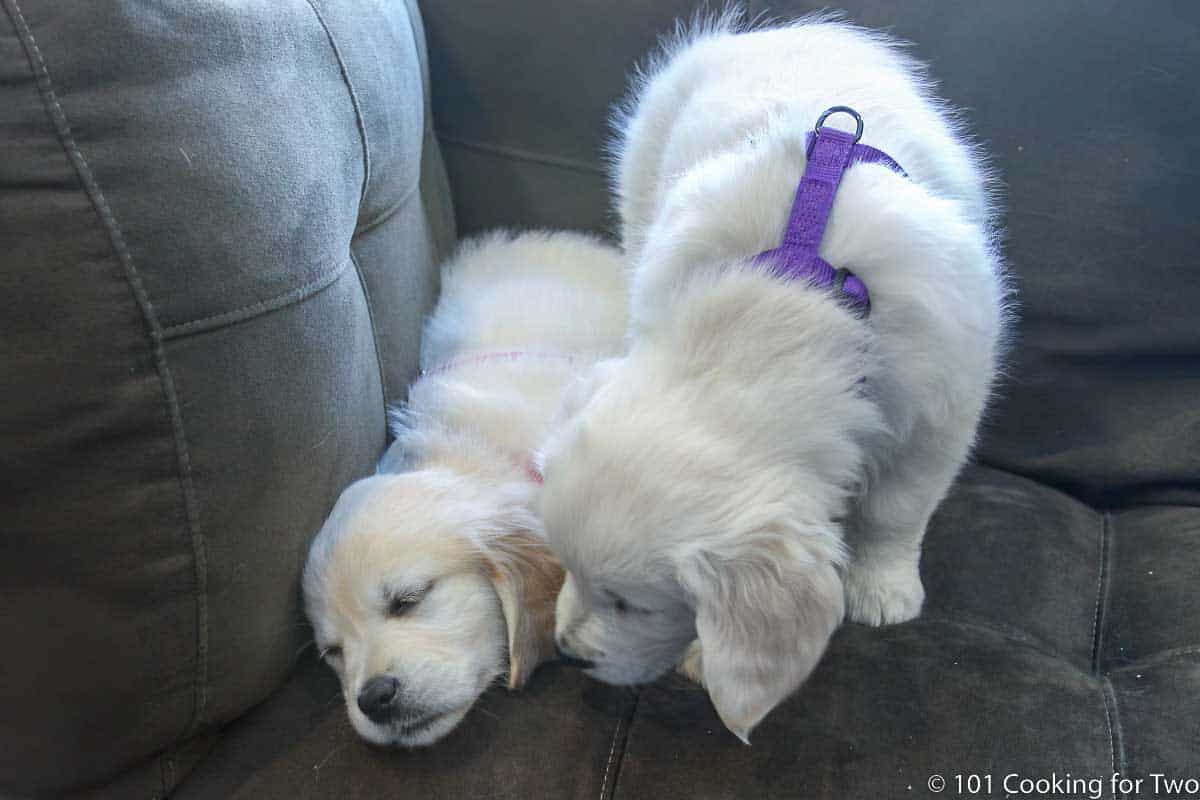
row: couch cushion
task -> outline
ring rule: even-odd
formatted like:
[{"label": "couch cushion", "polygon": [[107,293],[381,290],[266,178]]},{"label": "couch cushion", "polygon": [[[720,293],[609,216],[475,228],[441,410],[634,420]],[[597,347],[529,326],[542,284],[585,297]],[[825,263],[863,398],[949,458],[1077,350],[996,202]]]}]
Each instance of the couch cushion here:
[{"label": "couch cushion", "polygon": [[48,792],[105,781],[132,766],[107,793],[153,797],[167,791],[212,743],[206,734],[262,700],[285,679],[305,638],[296,582],[310,540],[342,487],[372,469],[385,441],[384,401],[399,399],[416,363],[419,323],[435,289],[433,265],[453,239],[447,196],[428,117],[420,28],[404,2],[169,3],[4,1],[0,27],[0,407],[0,503],[7,511],[0,551],[0,639],[21,656],[0,673],[0,702],[9,734],[0,750],[0,793]]},{"label": "couch cushion", "polygon": [[[425,752],[379,751],[357,740],[347,721],[332,671],[320,666],[233,727],[180,797],[373,797],[382,794],[444,799],[461,797],[794,798],[925,797],[931,775],[991,774],[1000,797],[1004,775],[1044,778],[1054,773],[1108,781],[1113,772],[1149,780],[1151,772],[1193,777],[1200,720],[1200,634],[1194,627],[1200,600],[1200,563],[1180,556],[1181,540],[1196,533],[1200,509],[1163,507],[1107,516],[1044,484],[979,466],[969,469],[931,523],[922,569],[929,597],[924,615],[910,623],[882,628],[844,625],[810,680],[756,729],[748,748],[725,731],[703,690],[672,675],[634,694],[588,681],[562,668],[544,667],[526,693],[492,692],[450,737]],[[1141,637],[1130,638],[1125,620],[1135,616]]]},{"label": "couch cushion", "polygon": [[424,11],[430,50],[434,114],[456,202],[459,227],[464,234],[499,225],[609,229],[608,185],[600,155],[607,137],[608,108],[623,92],[632,67],[679,18],[686,18],[697,4],[692,0],[658,0],[653,3],[559,2],[552,0],[506,4],[501,14],[489,0],[457,0],[453,3],[426,3]]},{"label": "couch cushion", "polygon": [[846,625],[808,683],[755,730],[749,749],[727,735],[704,695],[671,682],[641,692],[621,766],[615,797],[766,798],[930,797],[926,784],[932,775],[992,774],[995,785],[992,796],[1003,796],[1005,775],[1039,778],[1056,774],[1103,780],[1103,797],[1110,797],[1112,772],[1150,780],[1151,773],[1193,777],[1196,741],[1200,741],[1200,634],[1194,622],[1200,609],[1200,565],[1179,543],[1196,533],[1200,509],[1175,507],[1106,515],[1046,486],[994,470],[971,468],[932,521],[921,569],[929,597],[923,615],[911,623],[883,628]]},{"label": "couch cushion", "polygon": [[274,799],[409,797],[425,800],[460,800],[464,798],[553,798],[594,800],[601,785],[615,777],[615,762],[634,700],[633,692],[590,682],[577,672],[554,665],[543,667],[519,694],[497,688],[484,697],[454,732],[430,749],[410,751],[382,749],[364,743],[349,725],[336,677],[327,666],[310,658],[305,668],[277,695],[225,731],[221,742],[173,797],[179,800],[217,798]]},{"label": "couch cushion", "polygon": [[1102,692],[1096,682],[1066,662],[982,626],[932,618],[887,629],[848,626],[836,637],[825,660],[800,692],[770,715],[753,733],[750,748],[728,735],[702,693],[658,685],[643,691],[628,738],[614,797],[713,798],[847,798],[929,796],[926,783],[933,774],[1012,772],[1040,776],[1068,764],[1073,775],[1107,776],[1112,772],[1111,743]]},{"label": "couch cushion", "polygon": [[[848,0],[838,4],[852,20],[914,41],[913,54],[929,63],[946,99],[968,111],[967,118],[997,168],[1007,236],[1003,239],[1022,308],[1011,367],[985,434],[980,457],[992,464],[1045,480],[1103,508],[1137,502],[1200,504],[1200,322],[1200,280],[1196,280],[1196,220],[1200,214],[1200,97],[1187,77],[1200,73],[1200,4],[1182,4],[1150,14],[1136,2],[1097,7],[1091,2],[906,3]],[[489,0],[428,4],[436,115],[464,230],[509,222],[611,229],[601,157],[607,108],[623,93],[630,66],[697,6],[690,0],[621,4],[535,0],[497,14]],[[813,0],[754,0],[738,3],[752,17],[788,19],[829,7]]]}]

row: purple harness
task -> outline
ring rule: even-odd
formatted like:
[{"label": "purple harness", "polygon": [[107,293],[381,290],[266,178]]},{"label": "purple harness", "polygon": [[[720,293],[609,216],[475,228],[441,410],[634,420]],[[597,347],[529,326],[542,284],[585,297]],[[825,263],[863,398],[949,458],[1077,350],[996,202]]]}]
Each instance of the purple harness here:
[{"label": "purple harness", "polygon": [[[863,133],[863,120],[857,112],[846,106],[835,106],[822,113],[806,140],[807,163],[795,195],[785,235],[780,246],[760,253],[754,262],[771,262],[773,274],[788,280],[806,280],[810,286],[829,290],[860,317],[865,318],[871,313],[869,292],[863,281],[846,269],[836,269],[817,254],[838,188],[848,165],[857,162],[882,164],[907,178],[905,171],[890,157],[878,149],[858,143]],[[836,129],[823,127],[826,117],[839,112],[850,114],[856,120],[857,129],[854,135]]]}]

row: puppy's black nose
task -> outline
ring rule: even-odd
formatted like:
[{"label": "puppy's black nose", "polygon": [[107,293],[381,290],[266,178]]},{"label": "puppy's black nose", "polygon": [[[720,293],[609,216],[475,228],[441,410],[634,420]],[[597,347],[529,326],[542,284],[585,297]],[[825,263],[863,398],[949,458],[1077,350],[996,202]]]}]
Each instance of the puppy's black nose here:
[{"label": "puppy's black nose", "polygon": [[568,666],[584,669],[589,669],[595,666],[593,661],[577,657],[564,651],[556,639],[555,644],[555,649],[560,661]]},{"label": "puppy's black nose", "polygon": [[399,689],[399,683],[396,678],[385,675],[378,675],[369,679],[360,690],[357,696],[357,705],[365,716],[372,721],[378,723],[383,723],[388,721],[392,718]]}]

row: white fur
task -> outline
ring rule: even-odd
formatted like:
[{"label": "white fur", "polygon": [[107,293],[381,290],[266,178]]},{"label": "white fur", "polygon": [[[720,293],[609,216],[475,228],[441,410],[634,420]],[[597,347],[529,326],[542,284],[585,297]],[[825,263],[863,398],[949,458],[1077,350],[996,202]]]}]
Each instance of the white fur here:
[{"label": "white fur", "polygon": [[[570,419],[546,447],[542,513],[550,543],[569,571],[557,605],[557,636],[562,649],[595,662],[590,674],[615,684],[648,681],[678,662],[695,638],[700,648],[686,654],[683,670],[700,674],[726,727],[742,738],[810,674],[842,616],[875,625],[905,621],[919,614],[924,596],[917,565],[926,524],[968,455],[996,373],[1006,295],[991,234],[984,171],[914,64],[880,36],[830,20],[811,20],[783,28],[737,33],[727,19],[677,38],[641,81],[619,124],[615,184],[627,252],[633,267],[631,350],[568,393]],[[748,260],[780,243],[805,160],[804,141],[821,111],[833,105],[853,106],[866,120],[863,141],[892,155],[910,174],[908,180],[880,165],[854,164],[845,173],[821,247],[821,257],[860,276],[871,292],[871,317],[858,319],[822,290],[768,276]]]},{"label": "white fur", "polygon": [[[533,506],[539,488],[530,471],[534,451],[546,435],[566,385],[599,358],[617,353],[627,322],[627,296],[620,252],[591,238],[568,233],[511,235],[498,233],[465,244],[443,270],[442,297],[427,324],[421,359],[427,374],[411,386],[408,407],[397,416],[397,439],[381,462],[380,473],[346,488],[313,544],[304,576],[306,609],[322,652],[339,675],[349,716],[359,734],[376,744],[427,746],[453,729],[485,688],[505,672],[511,689],[522,684],[540,661],[552,655],[552,608],[563,571],[547,550]],[[374,676],[390,676],[399,682],[394,719],[375,723],[359,709],[357,699],[364,684]],[[397,614],[388,613],[395,596],[417,601]],[[491,357],[498,353],[521,353],[513,357]]]}]

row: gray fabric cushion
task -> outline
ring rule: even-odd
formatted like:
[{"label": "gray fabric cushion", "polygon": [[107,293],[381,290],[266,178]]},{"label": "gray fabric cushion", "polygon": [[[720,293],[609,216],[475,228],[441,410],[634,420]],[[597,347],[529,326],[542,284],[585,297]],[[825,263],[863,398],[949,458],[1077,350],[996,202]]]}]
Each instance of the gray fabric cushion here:
[{"label": "gray fabric cushion", "polygon": [[[628,740],[616,797],[742,797],[747,787],[762,798],[925,796],[930,775],[993,774],[996,797],[1005,794],[1000,782],[1007,773],[1036,778],[1058,773],[1103,780],[1103,797],[1112,797],[1108,781],[1113,772],[1148,779],[1151,772],[1191,776],[1197,738],[1195,676],[1200,668],[1195,626],[1197,565],[1172,557],[1179,537],[1161,522],[1197,534],[1200,510],[1176,507],[1105,514],[1033,481],[982,468],[970,468],[932,522],[922,569],[930,600],[922,617],[911,623],[879,630],[851,624],[840,631],[811,681],[755,731],[752,748],[731,746],[710,706],[700,698],[656,685],[642,693]],[[1125,644],[1117,620],[1131,607],[1155,609],[1137,624],[1153,641]],[[1138,551],[1124,568],[1120,553]],[[1180,591],[1180,575],[1188,575],[1189,589]]]},{"label": "gray fabric cushion", "polygon": [[1200,509],[1162,506],[1106,515],[1042,484],[994,469],[970,468],[932,521],[922,569],[930,600],[923,616],[911,623],[883,628],[843,626],[809,683],[764,720],[748,748],[725,731],[703,690],[672,676],[636,693],[591,682],[570,669],[546,666],[522,694],[494,689],[456,731],[431,750],[405,753],[369,747],[349,727],[333,671],[316,662],[270,702],[235,725],[178,795],[183,798],[373,797],[391,795],[445,799],[482,796],[501,798],[812,798],[923,797],[932,774],[992,773],[997,786],[1009,772],[1035,778],[1064,773],[1107,781],[1113,772],[1147,778],[1151,772],[1193,775],[1200,648],[1197,644],[1196,564],[1177,556],[1182,539],[1200,534]]},{"label": "gray fabric cushion", "polygon": [[[1183,77],[1197,72],[1196,10],[1151,14],[1131,5],[1097,11],[1087,4],[898,4],[867,1],[849,4],[854,19],[908,36],[944,83],[945,95],[970,111],[1005,180],[1010,258],[1024,308],[1010,376],[986,429],[982,466],[969,469],[933,520],[922,565],[929,603],[920,620],[886,629],[846,625],[808,685],[768,717],[747,749],[724,731],[704,693],[669,678],[630,696],[552,666],[538,675],[529,694],[492,693],[452,736],[427,753],[390,753],[363,745],[345,723],[333,676],[318,665],[252,716],[237,723],[184,790],[184,797],[371,797],[399,791],[421,797],[788,798],[919,797],[933,773],[1107,776],[1194,775],[1200,730],[1200,563],[1194,543],[1200,530],[1196,387],[1199,283],[1188,269],[1197,205],[1197,97]],[[427,3],[436,116],[464,229],[504,223],[609,226],[599,154],[605,108],[622,90],[627,68],[694,3],[524,3],[497,13],[492,3]],[[814,4],[781,2],[768,7],[781,17],[812,9]]]},{"label": "gray fabric cushion", "polygon": [[310,539],[345,483],[370,471],[385,441],[384,399],[399,400],[416,364],[420,320],[435,290],[433,264],[454,239],[449,203],[427,111],[420,25],[403,2],[230,4],[4,1],[0,29],[0,486],[5,525],[0,541],[0,637],[10,653],[0,679],[6,734],[0,753],[0,791],[55,790],[103,781],[139,762],[111,791],[149,796],[168,790],[212,741],[199,736],[240,715],[284,681],[307,635],[298,610],[297,577]]},{"label": "gray fabric cushion", "polygon": [[375,748],[363,742],[349,725],[336,677],[323,662],[310,661],[283,690],[234,725],[174,796],[174,800],[334,798],[368,798],[387,797],[458,800],[469,798],[577,798],[595,800],[602,784],[613,779],[626,726],[621,720],[633,710],[633,692],[591,682],[576,671],[547,664],[519,694],[498,688],[483,697],[461,725],[433,748],[409,751]]},{"label": "gray fabric cushion", "polygon": [[[1025,309],[1010,376],[985,433],[984,465],[968,469],[932,522],[921,567],[929,599],[921,619],[885,629],[845,625],[809,683],[766,719],[747,748],[724,731],[704,692],[669,678],[630,695],[551,666],[537,675],[528,694],[491,693],[454,734],[426,753],[380,752],[358,741],[346,722],[333,676],[318,664],[255,714],[239,721],[183,790],[186,798],[372,797],[398,793],[425,798],[789,798],[927,797],[932,774],[991,774],[999,798],[1005,774],[1148,777],[1151,772],[1194,777],[1200,724],[1200,582],[1196,380],[1200,281],[1187,269],[1200,186],[1185,159],[1195,160],[1197,98],[1181,76],[1197,73],[1196,12],[1176,7],[1174,17],[1117,5],[1099,14],[1088,4],[851,3],[853,17],[909,37],[943,80],[948,98],[968,106],[1007,183],[1010,257]],[[599,156],[605,106],[622,91],[627,67],[693,3],[524,3],[497,14],[490,3],[427,4],[436,115],[464,229],[506,223],[608,225]],[[771,8],[782,17],[812,8],[810,4],[778,3]]]},{"label": "gray fabric cushion", "polygon": [[[979,451],[984,461],[1047,481],[1099,506],[1152,502],[1200,502],[1200,325],[1200,281],[1194,277],[1197,201],[1200,196],[1200,101],[1186,77],[1200,72],[1200,5],[1178,4],[1150,13],[1136,3],[1098,9],[1088,2],[896,3],[883,0],[848,0],[840,5],[852,20],[911,40],[915,56],[929,62],[947,100],[968,110],[968,120],[998,167],[1008,232],[1005,250],[1016,280],[1022,311],[1011,370]],[[698,6],[690,0],[651,3],[532,0],[498,14],[487,0],[427,4],[436,117],[464,232],[500,223],[571,225],[611,231],[602,158],[608,107],[623,92],[631,66]],[[788,19],[828,6],[806,0],[734,3],[752,15]]]},{"label": "gray fabric cushion", "polygon": [[[923,619],[884,630],[846,626],[809,684],[766,720],[748,749],[723,732],[704,694],[669,680],[630,695],[550,666],[522,694],[491,693],[455,733],[430,752],[398,753],[367,747],[347,727],[334,676],[304,652],[305,668],[265,704],[206,738],[191,735],[237,715],[279,681],[300,644],[294,582],[305,544],[342,482],[367,470],[382,439],[382,396],[398,397],[411,370],[420,299],[433,292],[427,265],[448,227],[435,150],[425,138],[419,209],[405,169],[376,148],[414,135],[389,109],[420,108],[401,77],[422,41],[371,46],[406,29],[395,5],[317,3],[342,62],[306,3],[243,10],[188,4],[186,15],[116,4],[0,0],[0,304],[0,489],[12,526],[0,539],[0,635],[26,649],[0,673],[0,705],[17,744],[0,747],[0,791],[80,784],[144,759],[97,795],[158,796],[199,760],[180,797],[676,797],[911,796],[930,772],[1195,774],[1200,664],[1196,365],[1200,284],[1189,269],[1197,210],[1197,98],[1185,76],[1197,74],[1197,10],[1188,5],[1148,14],[1138,6],[850,2],[851,17],[913,39],[955,103],[965,105],[1005,177],[1009,254],[1025,307],[1010,378],[985,433],[984,466],[969,471],[935,519],[922,567],[930,603]],[[606,106],[621,93],[629,67],[693,2],[426,3],[437,116],[464,229],[507,223],[607,227],[600,154]],[[77,146],[113,213],[85,190],[38,72],[43,59]],[[156,338],[147,323],[160,302],[174,325],[249,307],[248,318]],[[280,247],[259,247],[262,266],[217,241],[230,230],[254,238],[273,231]],[[206,123],[204,159],[163,133],[187,134],[179,119]],[[254,79],[283,63],[306,65],[285,93]],[[170,276],[140,298],[132,277],[151,272]],[[193,262],[185,247],[228,260],[223,271]],[[125,229],[175,239],[176,249],[133,240]],[[781,17],[814,7],[786,0],[769,5]],[[158,227],[123,218],[132,208],[166,221]],[[189,76],[215,88],[216,98],[182,88]],[[135,94],[155,89],[175,101],[139,104]],[[241,99],[237,111],[214,116],[211,105]],[[16,32],[32,30],[40,56]],[[288,272],[280,252],[301,253]]]}]

